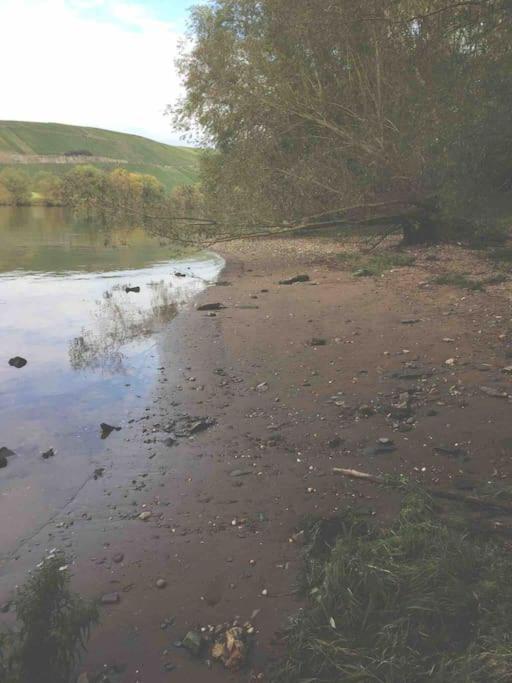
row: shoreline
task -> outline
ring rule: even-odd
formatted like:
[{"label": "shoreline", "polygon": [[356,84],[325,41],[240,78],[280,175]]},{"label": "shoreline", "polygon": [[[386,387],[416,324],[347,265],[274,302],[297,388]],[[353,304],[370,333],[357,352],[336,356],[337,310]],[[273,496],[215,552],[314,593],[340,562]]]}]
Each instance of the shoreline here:
[{"label": "shoreline", "polygon": [[[376,278],[355,278],[334,261],[339,244],[309,240],[276,240],[223,247],[220,254],[227,262],[219,278],[232,284],[207,288],[200,296],[199,303],[223,302],[226,308],[213,314],[190,308],[174,321],[161,343],[162,370],[154,397],[134,424],[113,439],[110,447],[125,450],[125,465],[134,476],[128,490],[120,485],[120,475],[108,468],[93,492],[85,490],[56,522],[51,538],[38,537],[22,563],[38,561],[45,547],[65,545],[72,556],[73,587],[89,598],[119,592],[120,604],[102,607],[102,622],[94,631],[80,671],[95,673],[107,664],[119,667],[120,673],[111,679],[120,683],[158,683],[171,680],[206,681],[245,681],[261,673],[280,652],[275,636],[301,604],[293,586],[301,564],[301,543],[291,542],[304,515],[332,516],[348,505],[365,505],[383,520],[395,510],[397,498],[368,484],[343,480],[332,475],[335,466],[408,476],[433,486],[450,486],[459,479],[506,480],[512,475],[506,444],[510,403],[481,393],[480,385],[511,385],[504,373],[508,340],[508,284],[497,286],[484,293],[423,284],[440,265],[428,258],[442,252],[433,248],[420,251],[416,266],[393,269]],[[210,670],[203,659],[195,660],[171,644],[193,628],[240,619],[245,622],[258,610],[253,622],[257,631],[249,669],[230,675],[217,663]],[[181,416],[215,419],[215,424],[201,433],[166,447],[162,428]],[[409,417],[389,417],[389,410],[406,392]],[[395,451],[377,454],[374,447],[379,438],[391,438]],[[442,259],[472,258],[464,251],[443,247]],[[303,272],[311,281],[287,286],[278,281]],[[458,444],[465,456],[452,457],[434,449]],[[138,518],[144,510],[152,514],[146,522]],[[165,589],[155,587],[159,577],[166,581]]]}]

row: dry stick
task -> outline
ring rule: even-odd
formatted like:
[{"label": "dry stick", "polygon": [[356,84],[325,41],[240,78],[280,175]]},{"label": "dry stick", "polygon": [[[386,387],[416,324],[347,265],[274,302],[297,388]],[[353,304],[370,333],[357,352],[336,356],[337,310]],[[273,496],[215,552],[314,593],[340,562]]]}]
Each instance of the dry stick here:
[{"label": "dry stick", "polygon": [[[512,514],[512,504],[493,501],[485,500],[476,496],[469,495],[454,491],[433,489],[426,486],[425,490],[434,497],[442,498],[462,502],[472,506],[484,508],[489,508]],[[372,482],[377,484],[391,486],[399,485],[383,477],[356,470],[334,467],[332,472],[349,478]]]}]

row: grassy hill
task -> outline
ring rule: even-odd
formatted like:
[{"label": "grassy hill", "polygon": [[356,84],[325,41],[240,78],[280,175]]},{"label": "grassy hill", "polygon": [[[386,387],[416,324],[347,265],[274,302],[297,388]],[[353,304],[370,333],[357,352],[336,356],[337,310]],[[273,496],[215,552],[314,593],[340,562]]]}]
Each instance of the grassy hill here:
[{"label": "grassy hill", "polygon": [[31,174],[44,170],[59,174],[68,171],[71,163],[58,163],[67,152],[78,150],[86,150],[93,155],[92,160],[87,157],[72,163],[90,163],[103,168],[112,168],[119,166],[135,172],[147,173],[155,176],[169,189],[177,184],[193,182],[197,176],[198,149],[166,145],[140,136],[93,128],[50,123],[40,123],[5,121],[0,121],[0,169],[14,164]]}]

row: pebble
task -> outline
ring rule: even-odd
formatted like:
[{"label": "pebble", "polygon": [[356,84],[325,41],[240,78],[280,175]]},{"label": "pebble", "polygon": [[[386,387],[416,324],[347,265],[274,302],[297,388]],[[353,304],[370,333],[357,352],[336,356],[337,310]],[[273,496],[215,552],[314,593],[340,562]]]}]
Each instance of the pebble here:
[{"label": "pebble", "polygon": [[167,582],[165,579],[161,578],[158,578],[156,582],[156,587],[160,589],[163,589],[167,587]]}]

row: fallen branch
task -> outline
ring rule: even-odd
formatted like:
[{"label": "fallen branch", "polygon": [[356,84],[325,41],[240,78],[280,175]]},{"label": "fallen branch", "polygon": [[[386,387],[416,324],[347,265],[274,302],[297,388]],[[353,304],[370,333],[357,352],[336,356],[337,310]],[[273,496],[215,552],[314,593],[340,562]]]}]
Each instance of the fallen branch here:
[{"label": "fallen branch", "polygon": [[[424,488],[431,496],[461,502],[474,507],[493,509],[512,514],[512,503],[501,502],[483,499],[479,497],[455,491],[437,489],[426,487]],[[400,486],[399,482],[393,481],[381,476],[374,475],[356,470],[334,467],[332,472],[349,478],[372,482],[381,485],[396,487]]]}]

